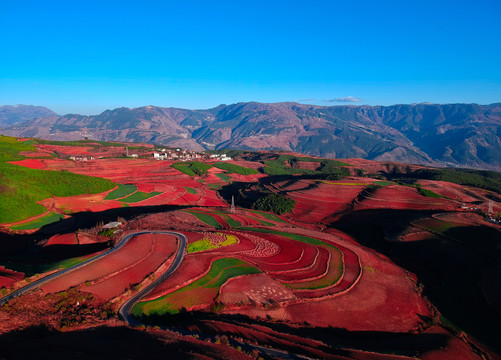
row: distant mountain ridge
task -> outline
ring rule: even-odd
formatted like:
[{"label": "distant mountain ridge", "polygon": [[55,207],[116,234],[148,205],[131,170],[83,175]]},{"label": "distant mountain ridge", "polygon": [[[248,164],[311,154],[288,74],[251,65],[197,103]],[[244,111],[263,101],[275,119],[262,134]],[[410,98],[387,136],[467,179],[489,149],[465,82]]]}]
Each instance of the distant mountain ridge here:
[{"label": "distant mountain ridge", "polygon": [[132,109],[118,108],[93,116],[70,114],[62,116],[51,114],[29,119],[13,121],[13,114],[9,121],[0,121],[0,132],[7,135],[60,140],[71,140],[85,138],[114,141],[150,142],[199,150],[217,148],[227,148],[261,150],[282,149],[312,155],[335,158],[363,158],[372,160],[395,161],[420,164],[458,166],[501,171],[501,103],[488,105],[466,104],[423,104],[380,106],[322,106],[293,103],[263,103],[251,102],[219,106],[205,111],[147,106]]},{"label": "distant mountain ridge", "polygon": [[51,110],[45,107],[40,106],[26,105],[7,105],[5,106],[0,106],[0,126],[12,125],[13,124],[37,118],[49,116],[57,116],[57,114]]}]

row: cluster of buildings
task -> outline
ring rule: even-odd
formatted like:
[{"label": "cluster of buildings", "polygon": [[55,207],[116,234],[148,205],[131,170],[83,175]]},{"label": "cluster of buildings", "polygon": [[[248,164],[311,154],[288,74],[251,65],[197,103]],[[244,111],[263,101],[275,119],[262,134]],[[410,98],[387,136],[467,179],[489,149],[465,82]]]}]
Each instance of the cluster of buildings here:
[{"label": "cluster of buildings", "polygon": [[162,149],[153,152],[153,158],[159,160],[166,160],[187,161],[202,160],[200,159],[223,161],[228,161],[232,159],[224,154],[211,154],[209,155],[204,152],[200,152],[184,150],[178,148],[176,149]]},{"label": "cluster of buildings", "polygon": [[202,158],[202,154],[194,151],[189,151],[185,150],[179,149],[162,149],[158,151],[153,152],[153,158],[159,160],[173,160],[188,161],[200,159]]}]

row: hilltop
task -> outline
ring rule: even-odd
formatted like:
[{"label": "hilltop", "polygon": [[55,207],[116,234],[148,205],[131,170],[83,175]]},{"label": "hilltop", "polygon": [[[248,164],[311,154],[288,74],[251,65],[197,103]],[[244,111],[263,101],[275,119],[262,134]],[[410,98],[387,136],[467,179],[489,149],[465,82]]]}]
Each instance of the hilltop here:
[{"label": "hilltop", "polygon": [[228,105],[222,105],[208,110],[194,110],[148,106],[131,109],[123,108],[108,110],[96,116],[41,114],[36,118],[10,117],[9,121],[0,122],[0,132],[6,135],[36,137],[54,140],[77,140],[85,138],[107,141],[126,141],[155,143],[195,150],[228,148],[251,150],[283,150],[310,155],[331,158],[360,158],[383,161],[392,161],[437,166],[454,166],[501,171],[501,105],[453,104],[423,104],[380,106],[321,106],[292,103],[278,103],[270,104],[251,102]]}]

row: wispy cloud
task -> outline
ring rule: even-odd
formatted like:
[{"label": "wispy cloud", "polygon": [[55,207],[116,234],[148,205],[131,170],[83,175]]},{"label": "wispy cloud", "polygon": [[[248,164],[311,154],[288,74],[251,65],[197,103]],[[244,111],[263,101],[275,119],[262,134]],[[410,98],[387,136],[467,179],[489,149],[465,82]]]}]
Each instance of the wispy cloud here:
[{"label": "wispy cloud", "polygon": [[317,100],[314,98],[308,98],[304,99],[295,99],[294,102],[311,102]]},{"label": "wispy cloud", "polygon": [[340,97],[332,99],[327,99],[322,101],[327,102],[332,102],[347,103],[358,102],[362,101],[362,99],[355,97],[351,96],[347,96],[345,97]]}]

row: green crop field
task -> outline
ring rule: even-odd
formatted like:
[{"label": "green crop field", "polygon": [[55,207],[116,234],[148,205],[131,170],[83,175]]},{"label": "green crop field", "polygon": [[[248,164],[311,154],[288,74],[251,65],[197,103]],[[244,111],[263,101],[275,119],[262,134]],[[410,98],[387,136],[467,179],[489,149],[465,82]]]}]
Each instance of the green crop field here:
[{"label": "green crop field", "polygon": [[140,191],[136,191],[131,195],[127,197],[120,200],[121,202],[130,203],[134,203],[142,201],[158,195],[163,193],[159,192],[152,192],[148,193]]},{"label": "green crop field", "polygon": [[217,177],[224,181],[229,182],[230,182],[231,178],[231,177],[223,173],[218,173],[214,175],[218,176]]},{"label": "green crop field", "polygon": [[181,308],[188,308],[196,305],[209,304],[217,297],[220,287],[230,278],[243,275],[260,273],[259,269],[241,260],[233,258],[222,258],[213,262],[209,271],[207,274],[189,284],[173,292],[154,300],[143,302],[139,302],[133,309],[132,314],[137,317],[153,315],[175,314],[180,312]]},{"label": "green crop field", "polygon": [[195,212],[193,211],[183,211],[185,212],[193,215],[199,219],[201,221],[207,224],[216,228],[222,228],[221,224],[218,222],[217,221],[215,218],[208,214]]},{"label": "green crop field", "polygon": [[118,184],[118,188],[109,193],[105,198],[105,200],[112,200],[121,198],[131,194],[136,191],[137,191],[137,186],[132,184]]},{"label": "green crop field", "polygon": [[189,187],[184,186],[184,187],[187,192],[187,193],[192,194],[196,194],[196,189]]},{"label": "green crop field", "polygon": [[19,155],[19,151],[36,151],[36,148],[29,143],[19,141],[15,138],[0,136],[0,223],[18,222],[43,213],[47,210],[36,202],[55,196],[60,197],[99,193],[112,189],[116,184],[107,179],[76,174],[66,171],[53,171],[33,169],[7,163],[7,161],[22,160],[23,156]]},{"label": "green crop field", "polygon": [[52,212],[40,218],[39,218],[24,224],[10,227],[13,230],[26,230],[37,229],[50,224],[58,221],[64,218],[64,216],[60,214],[57,214]]},{"label": "green crop field", "polygon": [[249,175],[256,174],[260,173],[258,171],[254,169],[248,168],[234,164],[225,162],[218,162],[212,166],[220,169],[225,170],[231,173],[236,173],[242,175]]},{"label": "green crop field", "polygon": [[209,239],[204,237],[203,239],[196,241],[187,245],[187,253],[190,253],[214,249],[231,245],[238,243],[238,238],[233,235],[229,235],[220,233],[216,233],[225,237],[225,240],[221,242],[215,243]]},{"label": "green crop field", "polygon": [[212,165],[196,161],[192,161],[194,162],[180,162],[172,164],[172,167],[190,176],[197,176],[195,175],[201,176],[207,174],[208,170],[212,167]]},{"label": "green crop field", "polygon": [[263,212],[255,210],[246,210],[257,214],[258,214],[264,217],[269,220],[286,223],[286,221],[283,220],[278,216],[274,214]]}]

